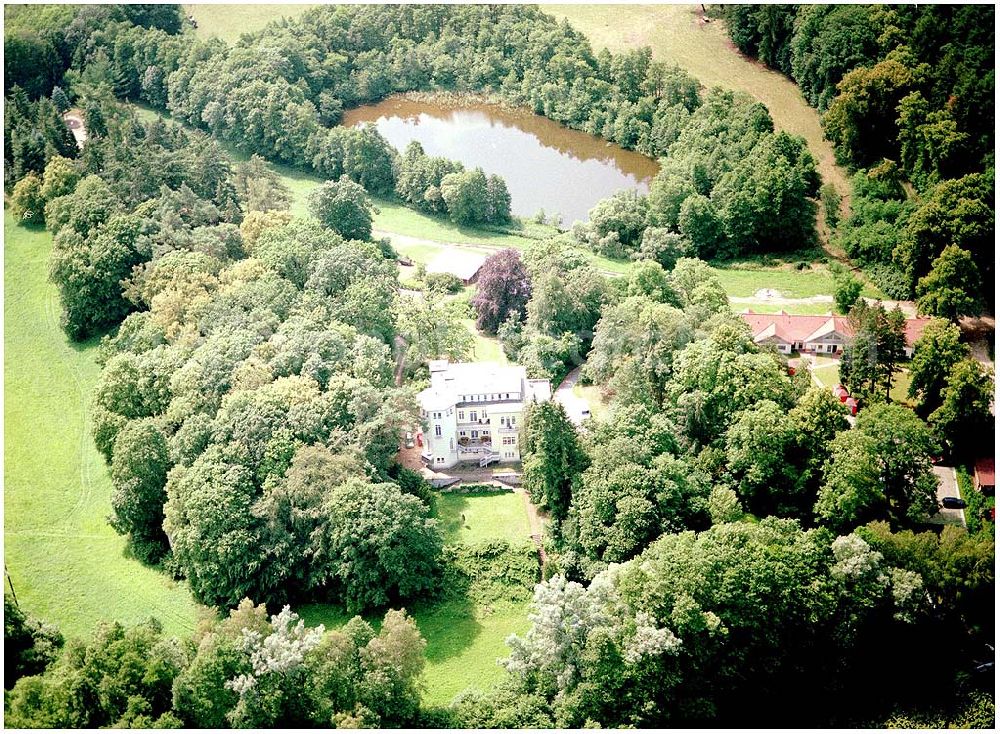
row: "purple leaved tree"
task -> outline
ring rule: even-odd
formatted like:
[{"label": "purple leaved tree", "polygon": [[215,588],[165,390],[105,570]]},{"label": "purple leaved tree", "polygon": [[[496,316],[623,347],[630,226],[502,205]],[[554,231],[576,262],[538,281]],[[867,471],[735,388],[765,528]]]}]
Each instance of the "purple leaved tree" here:
[{"label": "purple leaved tree", "polygon": [[530,278],[518,252],[513,249],[505,249],[489,257],[484,263],[479,271],[477,279],[477,290],[472,302],[477,315],[476,324],[479,329],[491,334],[496,334],[499,327],[512,313],[517,313],[523,319],[526,312],[526,306],[531,295],[531,283]]}]

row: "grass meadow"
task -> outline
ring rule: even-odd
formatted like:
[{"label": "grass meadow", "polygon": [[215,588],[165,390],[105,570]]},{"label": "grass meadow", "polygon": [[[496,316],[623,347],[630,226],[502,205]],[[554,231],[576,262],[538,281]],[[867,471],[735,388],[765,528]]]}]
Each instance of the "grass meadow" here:
[{"label": "grass meadow", "polygon": [[502,539],[516,545],[528,542],[530,535],[530,527],[522,496],[512,491],[486,494],[464,494],[459,492],[441,493],[436,497],[436,513],[446,543],[463,543],[470,544],[487,540]]},{"label": "grass meadow", "polygon": [[20,605],[31,614],[57,625],[68,636],[88,635],[100,619],[135,623],[155,615],[170,634],[193,632],[200,609],[184,586],[126,556],[124,540],[109,527],[111,486],[107,469],[91,438],[89,420],[92,393],[101,369],[94,360],[95,343],[72,344],[59,327],[59,304],[56,288],[46,280],[52,238],[46,231],[21,228],[5,210],[4,225],[5,308],[4,317],[4,538],[5,562]]},{"label": "grass meadow", "polygon": [[295,17],[314,5],[307,4],[183,4],[184,16],[192,16],[198,24],[195,34],[202,39],[217,37],[229,44],[238,40],[242,34],[259,31],[269,23],[284,17]]}]

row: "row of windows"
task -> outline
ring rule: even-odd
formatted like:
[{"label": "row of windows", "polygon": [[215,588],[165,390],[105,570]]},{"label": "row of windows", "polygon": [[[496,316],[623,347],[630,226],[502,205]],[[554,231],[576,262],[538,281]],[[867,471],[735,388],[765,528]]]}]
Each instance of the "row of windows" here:
[{"label": "row of windows", "polygon": [[480,431],[474,430],[468,432],[464,430],[459,430],[459,436],[462,437],[468,436],[471,432],[471,438],[478,438],[481,436],[484,438],[489,438],[491,433],[487,430]]},{"label": "row of windows", "polygon": [[507,393],[496,393],[484,394],[464,395],[460,396],[462,402],[475,402],[505,400],[516,400],[520,399],[520,392],[511,393]]},{"label": "row of windows", "polygon": [[516,444],[516,438],[512,436],[502,438],[502,444],[504,445],[511,446]]}]

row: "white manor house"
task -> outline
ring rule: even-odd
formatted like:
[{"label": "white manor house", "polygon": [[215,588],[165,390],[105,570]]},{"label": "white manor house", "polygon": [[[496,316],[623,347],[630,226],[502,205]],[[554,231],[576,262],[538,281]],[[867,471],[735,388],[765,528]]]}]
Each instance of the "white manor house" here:
[{"label": "white manor house", "polygon": [[461,462],[473,461],[485,466],[493,462],[520,462],[520,432],[524,408],[528,403],[551,400],[551,388],[548,381],[528,379],[526,369],[520,366],[504,366],[494,363],[450,363],[446,360],[434,360],[429,363],[431,385],[418,395],[423,428],[421,456],[432,470],[450,468]]}]

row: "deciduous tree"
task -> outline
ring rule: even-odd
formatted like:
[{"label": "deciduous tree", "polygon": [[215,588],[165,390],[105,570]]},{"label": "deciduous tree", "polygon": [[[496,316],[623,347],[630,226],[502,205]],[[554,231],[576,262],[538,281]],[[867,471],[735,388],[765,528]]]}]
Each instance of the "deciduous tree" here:
[{"label": "deciduous tree", "polygon": [[476,293],[472,300],[472,305],[476,312],[476,327],[490,334],[495,334],[502,323],[513,317],[523,321],[526,317],[527,304],[532,294],[531,279],[517,250],[510,248],[494,254],[487,258],[478,272],[476,284]]}]

